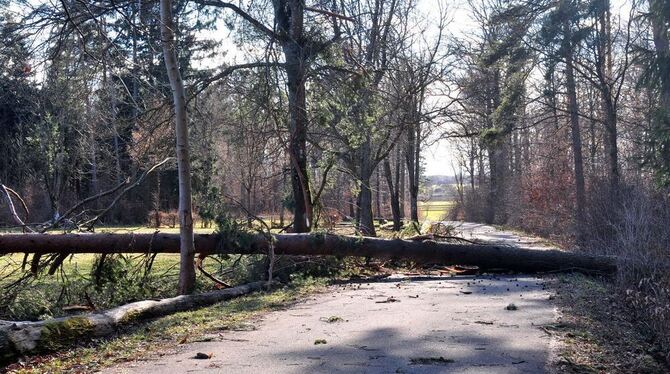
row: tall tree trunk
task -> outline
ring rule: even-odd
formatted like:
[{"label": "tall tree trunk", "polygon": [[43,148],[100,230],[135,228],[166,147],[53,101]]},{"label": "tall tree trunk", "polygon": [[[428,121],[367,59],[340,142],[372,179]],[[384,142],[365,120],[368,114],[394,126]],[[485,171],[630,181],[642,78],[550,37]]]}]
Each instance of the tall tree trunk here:
[{"label": "tall tree trunk", "polygon": [[610,184],[610,191],[612,199],[617,199],[619,187],[620,177],[618,161],[618,146],[617,111],[616,104],[611,85],[612,74],[611,17],[610,4],[610,0],[604,0],[601,11],[598,15],[599,36],[598,41],[598,51],[597,66],[600,84],[598,88],[601,96],[601,107],[604,117],[605,136],[604,140],[605,150],[608,166],[608,176]]},{"label": "tall tree trunk", "polygon": [[[387,183],[390,193],[390,202],[393,220],[393,231],[399,231],[401,227],[400,205],[397,187],[398,186],[394,185],[392,172],[389,159],[388,158],[383,161],[384,172]],[[396,162],[400,162],[397,159]]]},{"label": "tall tree trunk", "polygon": [[476,141],[473,136],[470,140],[469,164],[469,176],[472,196],[474,197],[475,189],[475,168],[476,148],[477,146]]},{"label": "tall tree trunk", "polygon": [[654,45],[656,52],[657,64],[662,70],[660,75],[661,81],[661,105],[666,111],[670,111],[670,77],[670,67],[667,65],[670,64],[670,39],[668,36],[668,22],[670,22],[670,15],[667,10],[663,8],[667,3],[663,0],[649,0],[651,15],[650,13],[652,28]]},{"label": "tall tree trunk", "polygon": [[355,224],[357,228],[360,226],[361,222],[361,195],[360,190],[356,197],[355,214]]},{"label": "tall tree trunk", "polygon": [[401,221],[405,216],[405,205],[406,191],[405,193],[406,174],[405,163],[400,161],[400,154],[398,153],[396,168],[396,183],[399,184],[398,190],[398,194],[400,211],[400,215]]},{"label": "tall tree trunk", "polygon": [[381,219],[383,216],[381,209],[381,192],[380,173],[380,169],[378,168],[376,169],[375,182],[376,187],[375,196],[376,219]]},{"label": "tall tree trunk", "polygon": [[160,0],[161,28],[162,45],[165,64],[173,95],[175,119],[176,146],[179,186],[180,250],[180,263],[179,290],[180,294],[189,294],[194,291],[195,281],[194,252],[195,254],[192,211],[191,170],[189,148],[187,111],[184,84],[179,69],[177,59],[173,17],[171,0]]},{"label": "tall tree trunk", "polygon": [[359,195],[359,199],[360,207],[359,206],[360,214],[359,229],[362,235],[367,236],[376,236],[372,211],[372,192],[370,184],[371,177],[363,177],[360,182],[361,183]]},{"label": "tall tree trunk", "polygon": [[571,135],[574,166],[576,207],[575,205],[575,220],[577,236],[579,241],[583,241],[585,232],[585,186],[583,166],[582,145],[581,134],[580,130],[575,78],[574,78],[573,55],[573,47],[571,26],[567,17],[564,21],[564,27],[565,53],[564,57],[565,61],[565,69],[569,111],[570,115]]},{"label": "tall tree trunk", "polygon": [[154,212],[154,223],[156,228],[159,228],[161,224],[160,213],[160,208],[161,194],[160,196],[161,188],[161,177],[160,170],[156,170],[155,175],[156,182],[155,183],[155,190],[153,198]]},{"label": "tall tree trunk", "polygon": [[372,200],[371,179],[374,173],[370,151],[371,151],[371,140],[369,135],[364,143],[363,143],[358,151],[358,161],[357,176],[360,183],[360,189],[358,199],[359,218],[358,223],[358,227],[361,233],[366,236],[376,236],[372,211]]},{"label": "tall tree trunk", "polygon": [[[414,159],[414,179],[410,187],[411,194],[412,216],[412,220],[418,221],[418,199],[421,175],[421,163],[420,159],[421,151],[421,125],[418,118],[416,118],[415,129],[416,133],[415,134]],[[418,111],[415,115],[419,116]]]},{"label": "tall tree trunk", "polygon": [[410,219],[415,222],[419,222],[418,213],[418,192],[419,188],[418,184],[419,176],[420,162],[418,145],[420,142],[418,138],[418,132],[416,128],[417,124],[413,123],[407,131],[407,142],[405,150],[405,155],[408,178],[408,184],[410,203]]},{"label": "tall tree trunk", "polygon": [[496,144],[492,144],[489,148],[490,182],[490,187],[487,204],[488,206],[485,215],[485,219],[486,223],[505,223],[507,219],[506,201],[507,178],[509,171],[509,163],[507,139],[495,140]]},{"label": "tall tree trunk", "polygon": [[498,184],[497,178],[498,162],[498,158],[496,154],[497,149],[493,146],[489,146],[488,149],[489,164],[490,170],[489,188],[487,196],[487,200],[486,209],[484,213],[484,219],[485,223],[490,224],[494,223],[495,219],[496,209],[496,200]]},{"label": "tall tree trunk", "polygon": [[306,79],[307,51],[304,44],[303,26],[304,4],[301,0],[277,0],[272,2],[275,8],[275,20],[281,34],[289,36],[282,44],[286,65],[289,111],[289,151],[292,168],[292,191],[294,202],[294,221],[293,228],[294,232],[308,232],[313,224],[313,209],[308,177],[306,143],[308,123],[306,109],[306,90],[305,85]]},{"label": "tall tree trunk", "polygon": [[[285,215],[284,217],[285,212],[285,208],[284,204],[283,199],[281,199],[279,205],[279,211],[280,227],[284,228],[285,222],[284,224]],[[284,190],[286,186],[286,175],[287,177],[286,169],[284,166],[282,172],[281,186],[280,191],[282,192],[282,196]]]},{"label": "tall tree trunk", "polygon": [[[90,150],[90,161],[91,169],[90,173],[91,177],[90,184],[90,191],[89,195],[93,196],[98,194],[99,186],[98,178],[97,149],[97,145],[95,136],[95,132],[92,127],[89,134]],[[90,102],[87,102],[87,108],[88,118],[90,118]],[[97,199],[92,206],[97,209],[99,207],[99,203]]]},{"label": "tall tree trunk", "polygon": [[609,89],[605,89],[601,91],[603,103],[602,107],[605,117],[605,138],[604,138],[606,157],[608,166],[608,175],[612,197],[616,198],[619,187],[620,177],[618,158],[618,146],[617,142],[618,138],[617,119],[616,109],[614,106]]}]

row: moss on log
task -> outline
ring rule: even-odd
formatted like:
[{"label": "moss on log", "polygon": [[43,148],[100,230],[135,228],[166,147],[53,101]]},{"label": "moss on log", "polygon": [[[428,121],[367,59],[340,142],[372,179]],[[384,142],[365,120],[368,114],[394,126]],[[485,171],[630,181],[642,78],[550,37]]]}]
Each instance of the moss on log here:
[{"label": "moss on log", "polygon": [[158,300],[148,300],[136,302],[117,307],[106,311],[69,317],[65,317],[33,322],[22,322],[0,321],[0,366],[11,362],[24,355],[48,352],[69,347],[82,340],[110,335],[123,325],[143,319],[162,316],[178,312],[206,306],[261,290],[268,283],[264,282],[255,282],[227,289],[198,294],[180,296]]}]

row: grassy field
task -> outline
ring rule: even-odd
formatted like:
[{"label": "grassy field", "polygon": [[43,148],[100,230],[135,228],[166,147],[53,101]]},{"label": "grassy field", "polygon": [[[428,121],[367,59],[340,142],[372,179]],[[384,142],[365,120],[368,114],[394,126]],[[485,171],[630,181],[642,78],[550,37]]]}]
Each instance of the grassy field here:
[{"label": "grassy field", "polygon": [[455,201],[428,201],[424,202],[418,202],[419,214],[419,219],[423,221],[427,220],[430,221],[437,221],[446,220],[450,210],[455,205]]}]

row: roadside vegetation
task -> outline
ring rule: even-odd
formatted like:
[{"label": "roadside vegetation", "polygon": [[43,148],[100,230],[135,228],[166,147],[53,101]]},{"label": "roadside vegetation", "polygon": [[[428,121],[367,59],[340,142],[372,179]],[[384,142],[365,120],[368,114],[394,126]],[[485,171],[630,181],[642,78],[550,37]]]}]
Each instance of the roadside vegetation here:
[{"label": "roadside vegetation", "polygon": [[270,311],[285,308],[302,299],[308,294],[319,291],[327,282],[322,278],[301,278],[293,280],[290,285],[270,292],[261,292],[193,311],[183,312],[160,318],[127,326],[110,338],[91,341],[84,341],[74,347],[54,354],[34,356],[4,368],[10,373],[89,373],[125,361],[153,358],[177,350],[185,343],[210,340],[217,337],[218,333],[226,330],[245,329],[254,329],[254,318]]},{"label": "roadside vegetation", "polygon": [[557,323],[543,327],[544,332],[560,341],[556,354],[555,364],[558,371],[562,373],[641,373],[656,374],[667,373],[670,369],[667,363],[663,347],[658,338],[658,330],[639,320],[637,314],[631,314],[629,306],[621,302],[618,286],[609,279],[597,277],[587,277],[579,275],[566,275],[558,277],[551,282],[552,288],[556,290],[555,300],[559,307],[560,314]]}]

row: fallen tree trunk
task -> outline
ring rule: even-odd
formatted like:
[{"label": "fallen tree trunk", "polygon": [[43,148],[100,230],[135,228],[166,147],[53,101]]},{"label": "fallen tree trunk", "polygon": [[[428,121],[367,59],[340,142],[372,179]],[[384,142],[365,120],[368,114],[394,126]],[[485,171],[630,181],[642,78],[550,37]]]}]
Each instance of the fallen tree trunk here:
[{"label": "fallen tree trunk", "polygon": [[65,317],[33,322],[22,322],[0,321],[0,366],[10,362],[23,355],[31,353],[46,352],[65,348],[83,339],[108,336],[117,330],[122,325],[145,318],[164,316],[173,313],[210,305],[257,291],[262,289],[266,282],[255,282],[227,289],[192,295],[185,295],[159,300],[148,300],[131,303],[99,313],[84,314],[70,317]]},{"label": "fallen tree trunk", "polygon": [[[282,234],[273,236],[274,253],[278,255],[314,255],[355,256],[386,259],[407,259],[425,263],[437,263],[447,265],[463,265],[476,266],[483,270],[505,270],[528,273],[567,271],[608,274],[617,271],[615,258],[581,254],[555,250],[534,250],[507,246],[476,244],[460,244],[429,241],[412,241],[397,239],[390,240],[366,237],[343,236],[313,233],[309,234]],[[56,235],[34,234],[16,234],[0,235],[0,255],[11,253],[153,253],[179,253],[179,234],[70,234]],[[244,254],[267,253],[270,241],[263,235],[248,235],[239,240],[229,241],[215,234],[195,234],[195,251],[204,255],[218,254]]]}]

